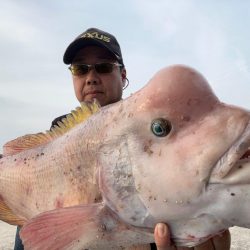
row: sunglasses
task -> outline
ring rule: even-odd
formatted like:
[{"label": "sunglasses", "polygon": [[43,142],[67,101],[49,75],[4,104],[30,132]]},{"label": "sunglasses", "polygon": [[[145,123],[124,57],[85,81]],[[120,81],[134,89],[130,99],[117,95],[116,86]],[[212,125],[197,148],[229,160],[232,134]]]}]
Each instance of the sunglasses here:
[{"label": "sunglasses", "polygon": [[103,62],[105,63],[97,63],[92,65],[86,64],[72,64],[69,68],[69,69],[73,75],[78,76],[86,74],[93,68],[94,68],[97,73],[102,74],[110,73],[112,72],[114,67],[117,66],[121,67],[122,66],[124,65],[117,63]]}]

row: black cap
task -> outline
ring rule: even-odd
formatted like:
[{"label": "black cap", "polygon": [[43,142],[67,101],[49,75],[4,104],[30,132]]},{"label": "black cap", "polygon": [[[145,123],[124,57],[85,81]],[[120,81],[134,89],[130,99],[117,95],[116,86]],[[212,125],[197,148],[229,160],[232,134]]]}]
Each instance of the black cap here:
[{"label": "black cap", "polygon": [[67,48],[64,54],[63,60],[65,64],[71,64],[77,52],[81,49],[87,46],[94,45],[105,48],[112,53],[120,64],[124,65],[123,62],[121,50],[118,42],[115,37],[111,34],[96,28],[89,28],[84,32],[77,37]]}]

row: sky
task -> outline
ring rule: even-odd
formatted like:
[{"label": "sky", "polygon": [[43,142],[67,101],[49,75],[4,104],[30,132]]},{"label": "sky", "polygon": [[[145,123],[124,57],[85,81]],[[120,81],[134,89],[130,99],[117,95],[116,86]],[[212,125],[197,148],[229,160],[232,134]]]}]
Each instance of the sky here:
[{"label": "sky", "polygon": [[124,1],[110,0],[45,0],[41,1],[25,0],[0,0],[0,147],[0,153],[3,145],[10,140],[26,134],[47,131],[53,119],[68,112],[78,106],[73,89],[71,75],[67,67],[62,60],[66,48],[77,36],[90,27],[95,27],[106,31],[115,35],[120,44],[130,84],[124,93],[124,98],[142,88],[159,69],[174,64],[185,64],[194,68],[204,75],[221,101],[250,109],[250,49],[249,45],[250,35],[249,30],[250,16],[248,12],[250,8],[250,1],[222,0],[199,1],[195,0],[128,0]]}]

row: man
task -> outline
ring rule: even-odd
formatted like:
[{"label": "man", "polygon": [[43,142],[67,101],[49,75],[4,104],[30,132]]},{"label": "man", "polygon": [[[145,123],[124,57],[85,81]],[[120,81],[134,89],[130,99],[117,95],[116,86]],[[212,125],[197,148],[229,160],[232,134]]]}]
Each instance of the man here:
[{"label": "man", "polygon": [[[117,102],[121,100],[123,90],[126,86],[126,72],[119,44],[114,36],[101,30],[94,28],[90,28],[76,38],[68,47],[65,52],[63,60],[65,64],[72,64],[69,68],[72,74],[75,95],[79,102],[86,101],[98,100],[101,106],[103,106]],[[159,250],[177,249],[170,247],[170,238],[168,229],[165,224],[159,223],[155,230],[155,240]],[[225,247],[224,243],[228,243],[228,241],[223,238],[216,240],[220,243],[219,248],[205,248],[207,243],[203,244],[202,249],[221,249],[219,250],[230,249]],[[152,244],[129,249],[157,249],[154,243]],[[52,123],[52,126],[62,119],[65,115],[55,119]],[[19,250],[23,249],[19,241],[16,245],[15,250]],[[96,200],[89,200],[88,203],[92,203]],[[19,238],[18,232],[16,240]],[[199,249],[197,246],[195,249]]]}]

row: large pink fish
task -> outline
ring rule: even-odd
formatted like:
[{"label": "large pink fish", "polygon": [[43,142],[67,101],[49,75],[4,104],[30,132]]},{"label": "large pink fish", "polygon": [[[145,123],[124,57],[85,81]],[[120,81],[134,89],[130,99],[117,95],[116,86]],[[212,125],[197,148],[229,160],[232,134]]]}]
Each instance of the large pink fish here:
[{"label": "large pink fish", "polygon": [[[153,242],[153,230],[156,222],[167,222],[171,229],[173,241],[180,246],[193,246],[234,225],[250,228],[250,111],[221,103],[212,91],[207,82],[198,72],[185,66],[177,65],[160,70],[143,89],[124,100],[101,109],[87,119],[66,132],[62,132],[79,117],[76,111],[53,132],[45,134],[31,135],[19,138],[6,144],[4,148],[4,156],[0,161],[0,216],[2,220],[14,224],[24,224],[21,234],[26,250],[60,249],[74,250],[87,249],[125,249],[123,247]],[[82,106],[91,110],[95,109],[95,105]]]}]

